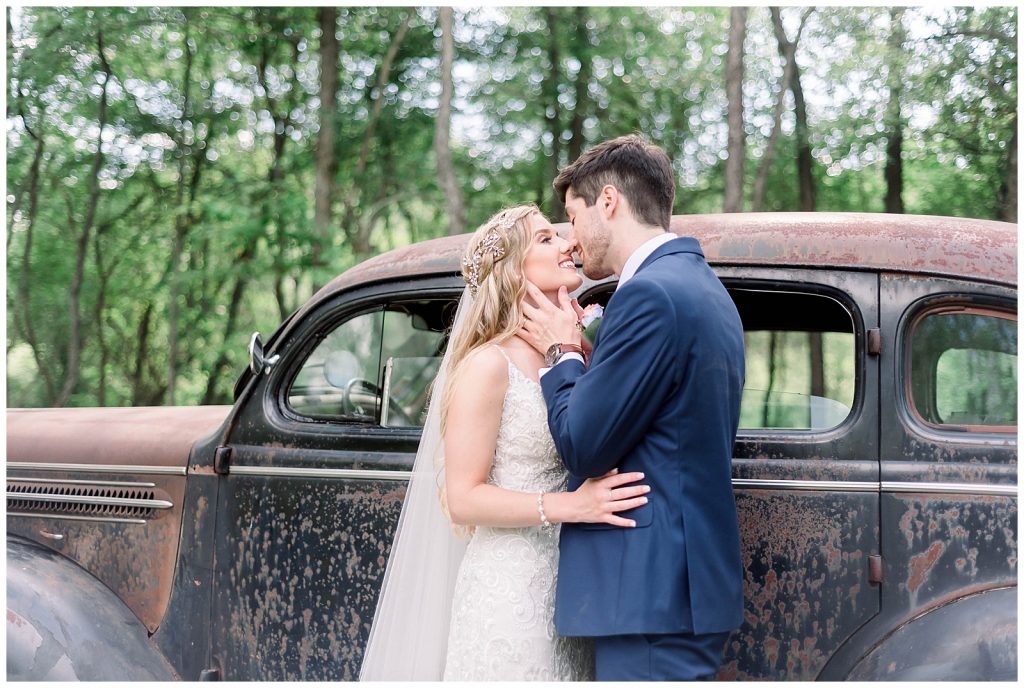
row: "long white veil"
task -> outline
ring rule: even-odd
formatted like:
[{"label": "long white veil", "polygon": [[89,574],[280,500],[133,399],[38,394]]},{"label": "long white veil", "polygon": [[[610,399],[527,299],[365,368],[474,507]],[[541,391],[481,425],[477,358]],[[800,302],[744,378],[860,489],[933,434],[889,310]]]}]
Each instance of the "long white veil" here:
[{"label": "long white veil", "polygon": [[[446,515],[442,512],[439,500],[439,486],[443,485],[443,440],[440,430],[440,402],[450,365],[450,344],[441,363],[431,394],[431,399],[413,469],[388,562],[382,587],[359,675],[361,681],[441,680],[443,676],[453,595],[457,572],[466,548],[467,541],[456,536]],[[462,294],[449,338],[449,344],[465,324],[473,299],[468,288]]]}]

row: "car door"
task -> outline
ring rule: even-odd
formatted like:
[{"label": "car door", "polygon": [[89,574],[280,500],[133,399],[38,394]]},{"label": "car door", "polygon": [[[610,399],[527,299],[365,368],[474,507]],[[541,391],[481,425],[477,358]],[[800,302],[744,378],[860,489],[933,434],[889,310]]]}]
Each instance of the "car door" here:
[{"label": "car door", "polygon": [[[988,591],[1017,587],[1017,289],[980,282],[890,273],[881,276],[883,346],[893,354],[884,360],[881,429],[881,507],[884,572],[882,614],[864,642],[940,608],[949,620],[925,641],[921,632],[906,632],[903,639],[871,654],[857,675],[874,678],[1012,679],[1016,674],[1016,602],[974,620],[956,612],[957,602],[973,597],[972,606]],[[913,642],[915,652],[900,651]]]},{"label": "car door", "polygon": [[[745,570],[743,624],[726,645],[719,679],[814,679],[837,648],[879,610],[879,588],[869,580],[869,559],[879,554],[878,507],[878,355],[873,343],[878,325],[877,275],[829,270],[716,266],[715,270],[736,302],[745,331],[746,377],[738,436],[734,449],[733,476]],[[612,285],[597,285],[584,295],[583,302],[606,302]]]},{"label": "car door", "polygon": [[229,437],[230,468],[220,487],[213,595],[213,658],[227,680],[355,680],[358,670],[415,451],[430,381],[435,375],[459,292],[450,287],[452,280],[434,279],[358,290],[339,296],[310,312],[274,350],[281,358],[256,384]]}]

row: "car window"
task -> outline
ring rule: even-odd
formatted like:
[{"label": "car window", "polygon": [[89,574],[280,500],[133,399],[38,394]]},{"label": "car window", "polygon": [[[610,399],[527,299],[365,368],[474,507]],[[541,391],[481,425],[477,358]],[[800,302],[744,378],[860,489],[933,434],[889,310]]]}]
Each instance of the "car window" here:
[{"label": "car window", "polygon": [[[761,289],[726,285],[743,322],[746,359],[746,379],[741,404],[740,431],[775,430],[821,431],[840,425],[850,414],[854,404],[856,373],[856,343],[853,317],[847,307],[834,298],[821,294],[790,291],[777,287]],[[605,287],[588,293],[582,304],[599,303],[606,306],[613,289]]]},{"label": "car window", "polygon": [[961,429],[971,427],[998,430],[1015,431],[1017,422],[1017,344],[1016,321],[1007,314],[959,308],[954,310],[942,309],[926,313],[918,319],[910,330],[908,360],[912,409],[928,425]]},{"label": "car window", "polygon": [[455,304],[451,299],[399,301],[382,306],[380,310],[358,314],[344,321],[328,332],[305,361],[289,387],[287,397],[289,408],[299,415],[313,419],[401,427],[422,427],[430,385],[437,373]]},{"label": "car window", "polygon": [[409,302],[386,312],[384,322],[384,336],[382,348],[382,393],[386,403],[381,405],[380,425],[392,427],[423,427],[430,386],[437,374],[447,341],[447,333],[454,310],[454,302]]},{"label": "car window", "polygon": [[744,341],[746,352],[746,375],[740,414],[740,430],[823,430],[838,426],[848,417],[853,406],[856,374],[856,347],[852,317],[843,305],[831,297],[815,294],[769,290],[729,289],[744,325]]},{"label": "car window", "polygon": [[302,416],[373,422],[377,417],[377,396],[375,392],[380,367],[381,345],[384,311],[358,314],[345,321],[325,336],[306,360],[291,385],[287,395],[289,407]]}]

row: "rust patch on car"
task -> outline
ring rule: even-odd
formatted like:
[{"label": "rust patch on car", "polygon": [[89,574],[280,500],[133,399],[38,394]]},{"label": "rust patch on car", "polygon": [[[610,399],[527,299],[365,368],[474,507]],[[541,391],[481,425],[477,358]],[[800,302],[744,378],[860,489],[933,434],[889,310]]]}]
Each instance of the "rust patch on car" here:
[{"label": "rust patch on car", "polygon": [[899,590],[909,596],[907,603],[912,609],[939,599],[953,591],[963,591],[982,581],[978,577],[983,571],[989,583],[1016,582],[1017,536],[1016,526],[1017,508],[1016,498],[990,495],[960,495],[925,494],[921,495],[889,495],[887,509],[896,509],[896,517],[903,537],[893,541],[893,548],[888,554],[889,566],[896,567],[899,577]]},{"label": "rust patch on car", "polygon": [[907,582],[908,589],[912,592],[916,592],[924,581],[927,574],[945,550],[945,545],[940,542],[934,542],[925,553],[911,557],[910,564],[910,576]]},{"label": "rust patch on car", "polygon": [[723,662],[737,678],[764,678],[769,676],[787,680],[809,680],[815,678],[833,652],[852,632],[877,611],[878,596],[867,583],[866,551],[876,546],[877,530],[864,524],[874,523],[877,510],[874,495],[780,492],[773,490],[742,489],[736,493],[744,568],[744,622],[725,651]]}]

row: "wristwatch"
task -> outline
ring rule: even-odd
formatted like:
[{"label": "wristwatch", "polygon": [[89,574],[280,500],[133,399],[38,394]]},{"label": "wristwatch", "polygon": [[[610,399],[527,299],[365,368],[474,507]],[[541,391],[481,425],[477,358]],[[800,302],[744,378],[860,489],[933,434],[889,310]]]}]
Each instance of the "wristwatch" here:
[{"label": "wristwatch", "polygon": [[585,364],[587,356],[585,352],[581,346],[575,344],[565,343],[557,343],[550,346],[545,353],[544,359],[547,366],[553,366],[563,354],[574,352],[580,354],[583,358]]}]

